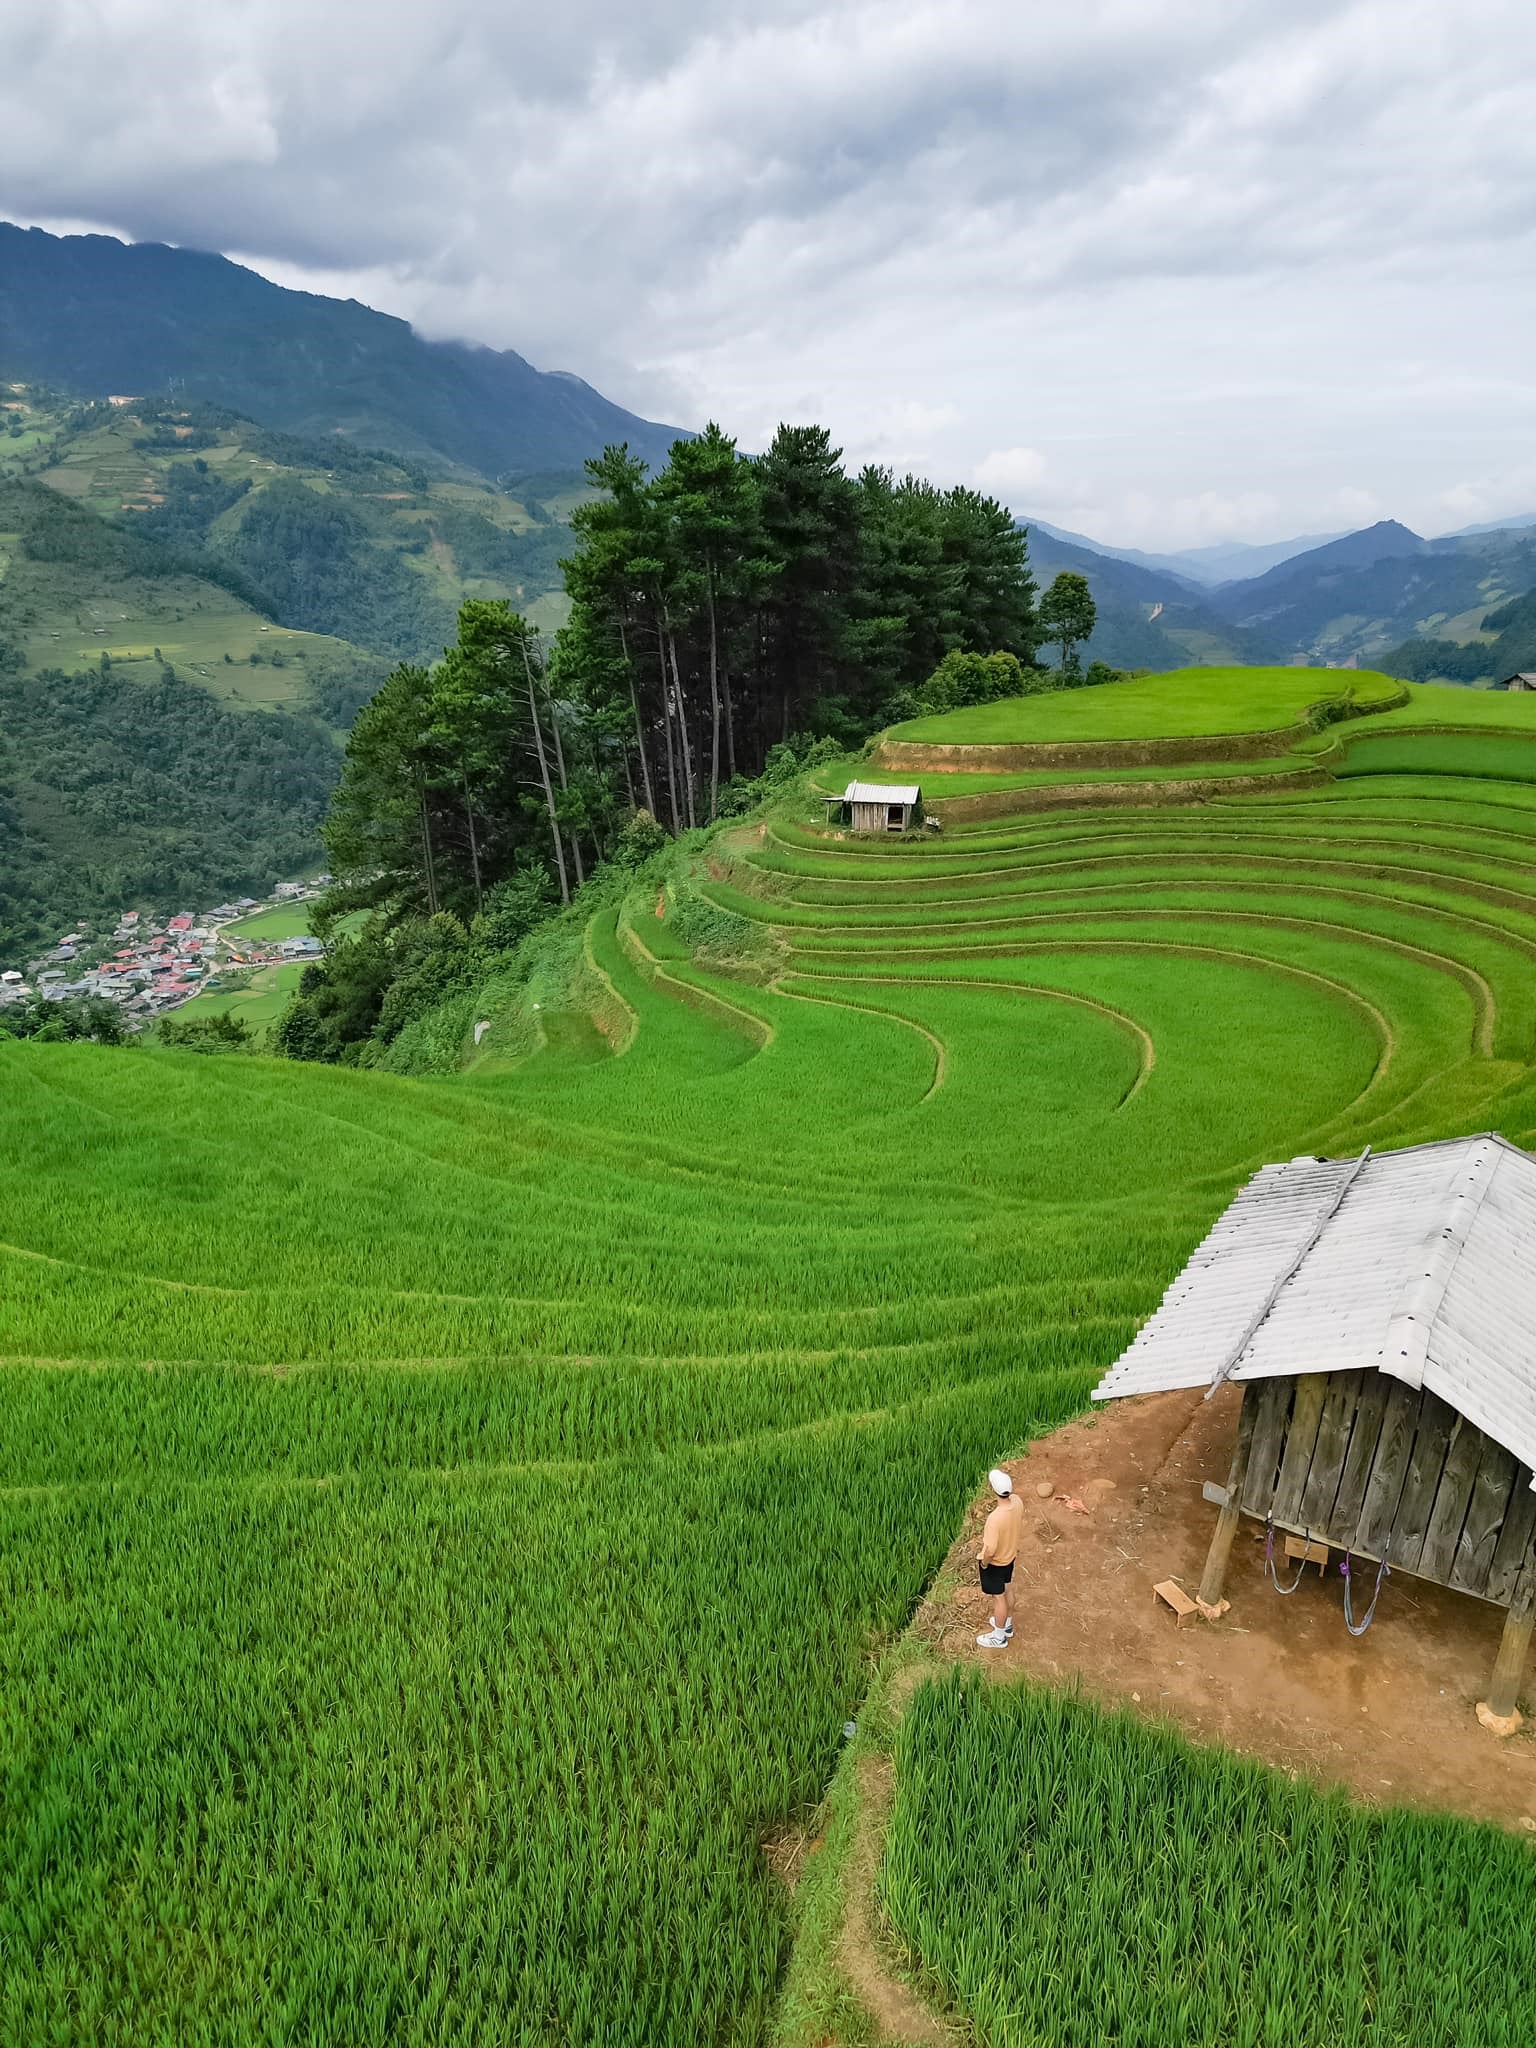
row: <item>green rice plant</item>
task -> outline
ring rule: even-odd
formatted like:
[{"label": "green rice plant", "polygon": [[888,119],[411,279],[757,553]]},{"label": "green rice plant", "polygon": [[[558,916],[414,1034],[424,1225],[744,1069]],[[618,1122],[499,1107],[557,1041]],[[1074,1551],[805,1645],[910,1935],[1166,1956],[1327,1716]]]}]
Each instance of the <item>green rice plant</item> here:
[{"label": "green rice plant", "polygon": [[1226,1754],[1194,1749],[1178,1735],[1034,1686],[995,1687],[961,1673],[918,1688],[897,1735],[895,1796],[878,1888],[886,1914],[933,1994],[964,2012],[984,2048],[1033,2048],[1037,2042],[1136,2043],[1138,2048],[1515,2048],[1536,2021],[1536,1857],[1501,1830],[1407,1812],[1367,1810]]},{"label": "green rice plant", "polygon": [[1157,674],[1100,686],[1005,699],[953,713],[922,718],[891,729],[891,739],[965,745],[1068,740],[1167,737],[1206,737],[1303,725],[1313,704],[1348,693],[1362,707],[1396,703],[1405,687],[1393,678],[1365,671],[1350,675],[1345,691],[1309,670],[1211,667],[1179,671],[1175,679]]},{"label": "green rice plant", "polygon": [[[681,845],[667,878],[558,924],[513,979],[424,1019],[397,1072],[0,1042],[0,1584],[8,1625],[0,1695],[0,2039],[50,2042],[753,2043],[767,2039],[792,1927],[761,1844],[825,1788],[876,1655],[909,1618],[987,1464],[1077,1411],[1241,1179],[1264,1159],[1495,1127],[1536,1142],[1536,787],[1461,773],[1376,775],[1169,810],[1067,810],[887,845],[813,830],[794,795],[755,838]],[[923,1962],[984,2032],[1077,1980],[1063,1959],[1110,1938],[1080,1900],[1135,1900],[1106,1843],[1096,1765],[1044,1788],[1077,1846],[1080,1898],[1042,1890],[1030,1929],[1051,1981],[1017,2003],[1007,1960],[969,1941],[890,1864],[891,1907]],[[1349,1987],[1409,1939],[1340,1905],[1366,1839],[1332,1807],[1330,1863],[1307,1832],[1306,1867],[1338,1908],[1322,1982],[1244,1923],[1246,2025],[1356,2025]],[[1319,679],[1283,674],[1135,687],[1162,726],[1300,717]],[[1200,2038],[1232,1989],[1216,1964],[1103,2039]],[[1210,1832],[1209,1787],[1153,1749],[1162,1832],[1146,1854],[1187,1859]],[[468,1070],[453,1072],[483,997],[498,1022]],[[991,1826],[957,1776],[951,1825]],[[1005,1724],[976,1721],[967,1756],[1012,1739]]]}]

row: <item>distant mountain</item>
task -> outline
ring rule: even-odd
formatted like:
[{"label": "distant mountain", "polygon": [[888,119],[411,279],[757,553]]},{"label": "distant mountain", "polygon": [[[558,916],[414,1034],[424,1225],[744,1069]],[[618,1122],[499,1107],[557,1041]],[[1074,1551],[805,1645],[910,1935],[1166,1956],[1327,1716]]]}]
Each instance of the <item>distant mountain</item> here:
[{"label": "distant mountain", "polygon": [[1171,575],[1192,590],[1201,588],[1201,579],[1191,572],[1178,566],[1173,556],[1150,554],[1139,550],[1115,547],[1067,529],[1061,529],[1040,520],[1026,521],[1032,534],[1045,536],[1053,542],[1138,568],[1160,572],[1164,578]]},{"label": "distant mountain", "polygon": [[1466,526],[1442,537],[1448,539],[1459,539],[1504,532],[1536,529],[1536,511],[1527,514]]},{"label": "distant mountain", "polygon": [[1117,560],[1176,576],[1194,588],[1214,587],[1228,580],[1253,577],[1287,560],[1340,537],[1336,534],[1303,535],[1286,541],[1259,544],[1232,542],[1162,553],[1113,546],[1042,521],[1032,521],[1032,529],[1069,544]]},{"label": "distant mountain", "polygon": [[1213,595],[1212,602],[1223,616],[1253,624],[1267,623],[1294,602],[1292,593],[1308,591],[1345,571],[1363,568],[1388,560],[1420,557],[1430,552],[1430,544],[1398,522],[1389,520],[1341,537],[1290,559],[1259,575],[1225,585]]},{"label": "distant mountain", "polygon": [[1479,535],[1426,540],[1396,521],[1384,521],[1297,556],[1260,576],[1225,585],[1210,594],[1208,604],[1229,627],[1263,639],[1280,658],[1297,652],[1329,662],[1375,656],[1407,639],[1429,635],[1464,643],[1478,636],[1484,613],[1536,585],[1536,535],[1502,528]]},{"label": "distant mountain", "polygon": [[1042,585],[1064,569],[1086,576],[1098,611],[1098,625],[1086,651],[1088,660],[1100,659],[1115,667],[1171,670],[1194,664],[1229,664],[1266,659],[1267,649],[1257,637],[1227,623],[1210,608],[1206,595],[1195,584],[1164,569],[1150,569],[1059,535],[1056,529],[1037,524],[1028,528],[1031,566]]},{"label": "distant mountain", "polygon": [[1287,561],[1339,539],[1338,532],[1297,536],[1287,540],[1261,544],[1231,542],[1179,551],[1166,559],[1185,573],[1211,584],[1255,577]]},{"label": "distant mountain", "polygon": [[509,472],[574,471],[609,442],[625,441],[649,461],[660,462],[680,430],[641,419],[604,398],[575,375],[537,371],[519,355],[461,343],[426,342],[404,321],[347,301],[286,289],[221,256],[94,235],[61,237],[0,223],[0,374],[89,396],[174,394],[231,408],[265,425],[305,436],[343,433],[360,446],[439,458],[492,477]]}]

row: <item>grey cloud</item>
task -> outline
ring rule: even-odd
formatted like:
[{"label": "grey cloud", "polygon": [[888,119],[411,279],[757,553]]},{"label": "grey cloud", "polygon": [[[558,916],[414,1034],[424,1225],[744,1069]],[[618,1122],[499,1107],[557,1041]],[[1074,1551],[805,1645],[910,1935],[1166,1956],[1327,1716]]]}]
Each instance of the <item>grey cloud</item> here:
[{"label": "grey cloud", "polygon": [[1529,262],[1536,137],[1524,115],[1536,47],[1524,0],[1292,0],[934,0],[756,0],[583,0],[541,9],[476,0],[360,7],[268,0],[192,12],[173,0],[16,0],[0,22],[0,193],[20,218],[91,220],[123,233],[225,248],[287,280],[355,293],[441,333],[468,334],[586,374],[625,402],[695,420],[715,411],[752,440],[786,413],[820,412],[851,450],[954,475],[1003,473],[989,458],[1030,450],[1027,511],[1100,517],[1116,539],[1206,538],[1221,521],[1318,523],[1339,491],[1365,492],[1430,525],[1442,500],[1518,510],[1532,407]]}]

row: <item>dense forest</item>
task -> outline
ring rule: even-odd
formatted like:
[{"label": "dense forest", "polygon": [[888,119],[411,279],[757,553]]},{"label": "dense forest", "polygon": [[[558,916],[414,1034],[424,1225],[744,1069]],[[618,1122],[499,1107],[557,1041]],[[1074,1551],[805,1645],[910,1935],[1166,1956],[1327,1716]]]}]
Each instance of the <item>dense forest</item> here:
[{"label": "dense forest", "polygon": [[1461,643],[1431,636],[1412,637],[1385,659],[1391,672],[1416,681],[1440,679],[1470,683],[1491,675],[1498,681],[1513,673],[1536,670],[1536,589],[1489,611],[1481,620],[1482,631],[1496,635],[1495,640]]},{"label": "dense forest", "polygon": [[[58,493],[33,482],[0,482],[0,530],[17,534],[24,557],[33,562],[69,569],[83,586],[99,585],[104,579],[155,578],[190,575],[216,584],[268,618],[274,615],[271,599],[242,573],[239,563],[217,559],[194,544],[179,546],[137,526],[101,518]],[[6,629],[11,632],[29,621],[14,616],[8,603]]]},{"label": "dense forest", "polygon": [[565,895],[605,853],[621,818],[643,809],[675,833],[743,807],[772,750],[801,733],[855,745],[874,728],[914,712],[947,657],[1008,655],[1012,671],[979,671],[973,688],[987,694],[1023,688],[1041,630],[1024,534],[997,501],[872,469],[847,477],[824,429],[782,429],[765,455],[749,459],[716,427],[677,445],[657,476],[621,447],[587,465],[600,494],[573,513],[574,551],[564,565],[572,615],[549,650],[506,603],[473,600],[461,609],[457,638],[437,666],[401,665],[355,724],[325,838],[346,907],[470,914],[526,852],[537,850]]},{"label": "dense forest", "polygon": [[27,675],[0,649],[0,956],[18,958],[57,935],[58,905],[67,901],[77,916],[113,914],[130,904],[196,908],[231,889],[265,887],[315,861],[319,825],[339,765],[335,740],[317,721],[277,711],[258,716],[224,710],[209,693],[168,671],[149,684],[123,677],[108,665],[92,672]]},{"label": "dense forest", "polygon": [[[677,445],[658,475],[620,446],[587,465],[598,494],[573,513],[574,550],[564,566],[572,617],[548,648],[506,601],[474,600],[461,607],[456,640],[433,668],[402,663],[356,721],[323,835],[336,881],[323,915],[369,910],[370,923],[313,970],[278,1033],[283,1049],[306,1058],[365,1059],[581,887],[605,860],[639,860],[662,838],[747,809],[783,777],[903,716],[1080,679],[1076,648],[1092,632],[1094,606],[1080,575],[1061,576],[1037,606],[1025,535],[998,501],[871,468],[849,477],[824,429],[782,427],[765,454],[748,458],[716,425]],[[1052,676],[1034,665],[1041,640],[1059,645],[1062,667]]]}]

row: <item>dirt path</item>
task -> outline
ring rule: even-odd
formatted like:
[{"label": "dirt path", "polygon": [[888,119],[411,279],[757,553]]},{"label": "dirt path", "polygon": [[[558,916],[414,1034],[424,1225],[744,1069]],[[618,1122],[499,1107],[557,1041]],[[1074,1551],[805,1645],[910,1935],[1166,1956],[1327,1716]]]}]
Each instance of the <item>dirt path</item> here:
[{"label": "dirt path", "polygon": [[[1344,1629],[1341,1576],[1309,1569],[1294,1596],[1282,1600],[1264,1577],[1262,1529],[1245,1520],[1234,1547],[1225,1590],[1232,1606],[1220,1622],[1179,1625],[1151,1593],[1154,1582],[1173,1576],[1194,1593],[1216,1514],[1200,1493],[1203,1480],[1225,1483],[1240,1392],[1229,1387],[1211,1401],[1187,1392],[1119,1402],[1037,1441],[1009,1467],[1027,1511],[1014,1583],[1016,1642],[1002,1653],[975,1646],[988,1609],[977,1585],[974,1557],[985,1502],[978,1501],[913,1627],[937,1661],[982,1662],[992,1675],[1079,1683],[1094,1698],[1174,1721],[1197,1742],[1217,1744],[1320,1783],[1340,1784],[1362,1802],[1433,1807],[1514,1827],[1536,1823],[1536,1725],[1502,1743],[1480,1728],[1473,1709],[1486,1690],[1503,1623],[1502,1610],[1401,1574],[1388,1580],[1370,1632],[1353,1640]],[[1072,1510],[1057,1495],[1080,1499],[1087,1513]]]},{"label": "dirt path", "polygon": [[889,1759],[879,1755],[863,1758],[859,1772],[859,1803],[854,1842],[844,1869],[845,1911],[837,1957],[848,1982],[875,2028],[878,2041],[903,2048],[952,2048],[958,2038],[887,1965],[875,1929],[874,1889],[894,1787]]}]

